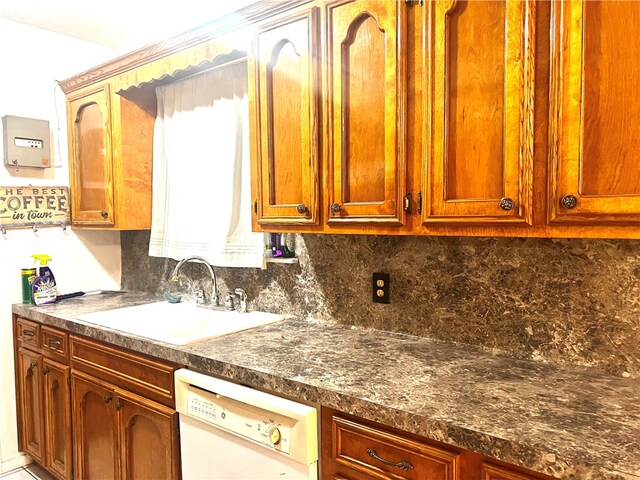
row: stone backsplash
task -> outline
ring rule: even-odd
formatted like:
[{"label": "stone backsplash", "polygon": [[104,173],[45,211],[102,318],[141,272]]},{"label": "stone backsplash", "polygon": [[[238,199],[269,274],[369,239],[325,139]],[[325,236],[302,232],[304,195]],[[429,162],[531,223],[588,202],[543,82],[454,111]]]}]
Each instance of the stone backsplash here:
[{"label": "stone backsplash", "polygon": [[[270,264],[267,270],[216,268],[220,294],[241,286],[248,294],[250,308],[285,313],[315,321],[325,321],[406,333],[442,340],[472,344],[497,353],[517,357],[590,366],[618,375],[640,377],[640,242],[615,240],[561,240],[539,239],[321,235],[297,235],[296,250],[301,263],[290,265]],[[173,286],[167,281],[176,261],[148,256],[149,232],[122,232],[122,287],[128,290],[160,293]],[[371,276],[377,270],[391,275],[391,304],[372,303]],[[207,277],[205,267],[194,264],[185,269],[184,288],[193,288],[193,282]]]}]

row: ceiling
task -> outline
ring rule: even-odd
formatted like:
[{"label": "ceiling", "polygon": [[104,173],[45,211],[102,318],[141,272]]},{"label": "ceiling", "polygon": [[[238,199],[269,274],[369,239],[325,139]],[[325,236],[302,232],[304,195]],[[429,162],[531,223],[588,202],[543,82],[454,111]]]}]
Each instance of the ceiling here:
[{"label": "ceiling", "polygon": [[0,17],[9,20],[70,36],[110,48],[128,50],[143,46],[167,38],[235,10],[257,0],[183,0],[167,2],[159,2],[155,0],[111,0],[107,2],[94,0],[0,0]]}]

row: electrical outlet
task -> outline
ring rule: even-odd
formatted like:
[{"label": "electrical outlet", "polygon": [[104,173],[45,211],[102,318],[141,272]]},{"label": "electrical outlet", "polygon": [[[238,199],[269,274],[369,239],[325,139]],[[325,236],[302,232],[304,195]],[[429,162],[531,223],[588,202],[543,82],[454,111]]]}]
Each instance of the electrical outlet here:
[{"label": "electrical outlet", "polygon": [[379,303],[390,304],[390,275],[387,273],[378,272],[374,272],[372,276],[372,299],[374,303]]}]

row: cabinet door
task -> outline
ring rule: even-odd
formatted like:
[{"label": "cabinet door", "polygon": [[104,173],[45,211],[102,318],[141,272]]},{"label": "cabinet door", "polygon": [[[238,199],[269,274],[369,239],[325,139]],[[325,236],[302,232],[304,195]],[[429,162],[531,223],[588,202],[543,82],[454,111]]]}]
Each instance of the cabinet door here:
[{"label": "cabinet door", "polygon": [[640,99],[638,95],[640,80],[640,3],[624,1],[565,1],[552,3],[552,33],[550,133],[551,147],[549,217],[551,222],[603,223],[640,225]]},{"label": "cabinet door", "polygon": [[122,460],[122,479],[180,479],[178,424],[178,415],[176,411],[134,394],[118,390],[115,407],[118,412],[118,432],[120,448],[120,456]]},{"label": "cabinet door", "polygon": [[405,22],[406,2],[369,0],[347,1],[342,0],[326,2],[326,80],[325,99],[328,110],[327,117],[328,140],[327,145],[329,172],[327,199],[328,223],[365,222],[401,225],[406,221],[402,202],[406,191],[405,152],[406,43]]},{"label": "cabinet door", "polygon": [[55,472],[60,479],[71,479],[72,461],[70,391],[69,381],[70,377],[70,367],[45,358],[43,364],[44,418],[46,450],[46,467]]},{"label": "cabinet door", "polygon": [[430,4],[433,28],[429,29],[431,52],[426,64],[428,83],[425,94],[425,132],[423,156],[426,160],[423,190],[427,194],[423,217],[424,222],[521,224],[532,222],[531,200],[532,196],[534,59],[535,5],[533,1],[512,0],[490,1],[454,0],[440,0]]},{"label": "cabinet door", "polygon": [[318,30],[318,8],[314,7],[279,19],[277,23],[267,24],[257,34],[255,40],[255,59],[250,66],[250,84],[254,90],[252,97],[252,117],[255,126],[253,168],[256,179],[254,183],[254,198],[258,199],[258,223],[262,225],[281,224],[318,224],[319,166],[318,119],[319,72],[317,60]]},{"label": "cabinet door", "polygon": [[120,478],[119,465],[119,452],[117,446],[116,412],[114,406],[114,394],[110,385],[74,371],[72,375],[72,397],[73,435],[75,474],[76,478],[87,479],[115,479]]},{"label": "cabinet door", "polygon": [[111,137],[110,131],[111,127],[109,93],[109,85],[105,85],[96,90],[85,92],[78,96],[69,98],[70,178],[72,193],[72,220],[75,225],[89,225],[114,226],[113,210],[113,183]]},{"label": "cabinet door", "polygon": [[534,477],[506,467],[483,463],[481,469],[481,480],[536,480],[537,477]]},{"label": "cabinet door", "polygon": [[21,425],[23,448],[31,457],[39,463],[44,463],[45,456],[44,439],[44,424],[42,420],[42,384],[41,380],[42,356],[23,348],[19,348],[18,353],[19,390],[18,389],[21,415]]}]

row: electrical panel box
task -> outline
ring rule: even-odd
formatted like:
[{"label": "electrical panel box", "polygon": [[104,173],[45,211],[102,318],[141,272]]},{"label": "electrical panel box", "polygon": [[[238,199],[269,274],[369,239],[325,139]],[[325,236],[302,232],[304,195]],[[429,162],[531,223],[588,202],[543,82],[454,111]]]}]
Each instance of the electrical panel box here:
[{"label": "electrical panel box", "polygon": [[47,168],[51,167],[50,150],[50,134],[48,121],[7,115],[2,117],[3,131],[3,139],[5,164],[17,167],[26,167]]}]

